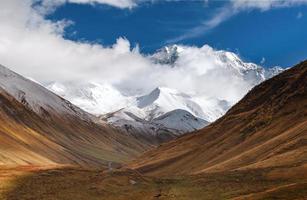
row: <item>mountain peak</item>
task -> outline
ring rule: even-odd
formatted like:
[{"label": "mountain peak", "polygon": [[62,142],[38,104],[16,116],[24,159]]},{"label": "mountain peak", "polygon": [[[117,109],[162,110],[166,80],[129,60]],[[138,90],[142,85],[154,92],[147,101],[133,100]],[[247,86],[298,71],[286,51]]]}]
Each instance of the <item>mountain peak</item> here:
[{"label": "mountain peak", "polygon": [[168,128],[173,129],[182,134],[182,133],[194,131],[204,127],[210,123],[208,122],[195,116],[189,112],[185,110],[181,109],[177,109],[166,113],[165,114],[158,117],[153,120],[156,124],[157,123],[161,124]]},{"label": "mountain peak", "polygon": [[180,52],[182,52],[184,48],[178,45],[168,45],[170,46],[166,46],[160,49],[154,54],[151,57],[155,63],[164,64],[172,65],[173,66],[176,62],[179,57]]},{"label": "mountain peak", "polygon": [[204,113],[200,105],[193,101],[193,99],[189,95],[170,88],[164,87],[156,87],[153,91],[146,95],[137,98],[137,108],[142,109],[146,116],[150,113],[150,116],[146,119],[151,119],[162,115],[167,112],[178,109],[186,110],[187,111],[198,117],[203,117]]},{"label": "mountain peak", "polygon": [[188,97],[188,95],[181,93],[178,91],[177,90],[161,86],[159,87],[157,87],[148,94],[137,98],[137,103],[138,107],[143,108],[150,105],[154,103],[154,102],[159,103],[158,101],[165,101],[162,99],[167,98],[169,101],[171,97],[172,96],[181,96]]},{"label": "mountain peak", "polygon": [[156,88],[149,93],[149,94],[141,96],[137,98],[137,105],[139,108],[143,108],[151,104],[156,101],[159,97],[161,92],[161,88],[159,87]]},{"label": "mountain peak", "polygon": [[160,87],[156,87],[153,91],[158,90],[162,93],[178,93],[180,92],[175,89],[170,88],[163,86],[158,86]]}]

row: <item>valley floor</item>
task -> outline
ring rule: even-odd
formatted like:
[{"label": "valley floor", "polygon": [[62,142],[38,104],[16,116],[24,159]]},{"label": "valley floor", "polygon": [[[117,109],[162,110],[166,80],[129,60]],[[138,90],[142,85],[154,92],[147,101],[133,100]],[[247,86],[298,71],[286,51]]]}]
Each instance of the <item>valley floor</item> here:
[{"label": "valley floor", "polygon": [[170,199],[183,200],[187,199],[191,200],[196,199],[264,199],[305,199],[307,196],[307,177],[306,173],[307,165],[298,167],[292,166],[285,168],[279,168],[259,170],[239,171],[223,172],[197,175],[193,176],[160,178],[147,177],[142,175],[135,171],[128,170],[113,171],[109,172],[105,171],[77,169],[78,168],[26,167],[11,168],[5,167],[0,167],[0,200],[37,200],[51,200],[55,199],[74,200],[82,199],[87,200],[109,200],[131,199],[135,200],[142,199]]}]

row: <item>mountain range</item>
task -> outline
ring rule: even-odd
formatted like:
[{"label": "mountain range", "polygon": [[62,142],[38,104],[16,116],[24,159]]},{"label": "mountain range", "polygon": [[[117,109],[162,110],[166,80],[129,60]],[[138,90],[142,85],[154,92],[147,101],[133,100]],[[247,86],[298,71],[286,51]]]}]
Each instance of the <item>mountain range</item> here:
[{"label": "mountain range", "polygon": [[[178,137],[183,134],[203,128],[224,114],[232,104],[228,101],[210,97],[202,96],[202,94],[187,94],[178,90],[160,86],[143,95],[125,95],[123,91],[113,85],[88,82],[72,83],[64,83],[54,82],[45,86],[22,76],[1,65],[0,72],[1,102],[1,116],[3,123],[1,124],[2,140],[1,164],[34,164],[47,163],[56,165],[67,164],[71,165],[76,164],[82,166],[106,166],[109,162],[121,164],[162,143]],[[229,62],[228,68],[243,79],[252,74],[257,78],[251,82],[261,82],[269,73],[257,65],[245,63],[239,60],[233,61],[239,58],[228,52],[216,52],[217,58],[224,62]],[[176,67],[176,59],[180,59],[180,53],[184,52],[184,47],[175,46],[166,47],[150,57],[158,62],[162,59],[171,59],[172,64],[167,66],[161,65],[161,67]],[[279,73],[283,69],[275,68],[270,70],[269,76]],[[170,56],[176,51],[178,55],[175,59]]]},{"label": "mountain range", "polygon": [[[135,133],[134,127],[124,126],[130,131],[124,131],[104,121],[116,118],[119,114],[121,120],[130,117],[142,127],[151,128],[152,123],[165,127],[186,131],[188,123],[176,124],[177,118],[193,122],[203,121],[190,113],[195,106],[173,110],[172,102],[187,96],[175,90],[160,87],[151,93],[135,98],[133,106],[103,116],[90,114],[40,85],[15,73],[0,65],[0,199],[152,199],[305,199],[307,192],[306,160],[307,112],[307,60],[261,83],[253,88],[221,117],[203,128],[192,133],[179,136],[174,132],[167,134],[164,130],[160,137],[151,137],[159,132],[147,134]],[[136,109],[143,120],[128,110]],[[169,105],[165,107],[155,108],[155,105]],[[164,92],[171,95],[160,94]],[[200,124],[190,125],[195,127]]]},{"label": "mountain range", "polygon": [[[90,113],[97,116],[109,124],[127,132],[139,135],[146,135],[152,139],[157,137],[158,141],[165,141],[187,132],[191,132],[204,127],[222,116],[236,102],[229,99],[224,99],[204,93],[183,92],[177,89],[162,86],[158,86],[151,91],[144,94],[131,95],[131,91],[124,90],[114,85],[108,83],[90,82],[53,82],[44,85],[50,90]],[[280,67],[264,68],[255,64],[243,62],[235,53],[224,51],[217,51],[208,46],[204,46],[205,55],[212,60],[223,70],[240,81],[246,83],[248,89],[282,72],[284,69]],[[178,61],[192,50],[188,47],[177,45],[167,46],[148,56],[155,63],[160,64],[160,67],[180,68],[183,63]],[[204,73],[201,65],[197,65],[195,69],[200,76]]]}]

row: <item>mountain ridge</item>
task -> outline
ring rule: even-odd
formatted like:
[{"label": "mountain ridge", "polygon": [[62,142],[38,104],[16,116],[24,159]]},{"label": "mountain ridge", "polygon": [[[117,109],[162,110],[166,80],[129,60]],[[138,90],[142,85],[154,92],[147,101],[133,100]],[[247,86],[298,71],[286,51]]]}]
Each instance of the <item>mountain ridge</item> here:
[{"label": "mountain ridge", "polygon": [[150,143],[133,138],[123,133],[100,121],[94,116],[73,105],[68,101],[60,97],[34,82],[27,79],[1,66],[0,71],[0,139],[0,164],[5,165],[59,165],[70,165],[72,166],[100,168],[107,167],[110,162],[115,165],[119,165],[138,155],[144,151],[153,147]]},{"label": "mountain ridge", "polygon": [[[207,94],[197,93],[190,91],[187,93],[180,90],[163,85],[157,85],[148,92],[143,92],[131,95],[131,92],[114,85],[106,83],[76,83],[72,82],[68,83],[61,83],[55,82],[46,86],[49,89],[67,99],[78,106],[95,115],[100,117],[106,121],[119,128],[123,126],[123,121],[130,120],[126,126],[133,126],[137,130],[140,126],[140,120],[134,124],[126,113],[130,113],[145,121],[147,128],[148,122],[168,112],[178,109],[182,109],[187,111],[196,117],[209,122],[213,122],[224,114],[238,99],[225,99],[225,96],[234,96],[221,94],[216,98],[216,91],[212,91]],[[181,45],[171,45],[162,48],[155,53],[147,56],[152,62],[158,65],[155,67],[164,68],[168,67],[174,70],[183,70],[185,62],[192,63],[189,67],[191,73],[195,73],[200,77],[209,72],[212,67],[217,67],[217,73],[224,73],[211,75],[225,76],[226,80],[237,82],[238,86],[245,90],[252,87],[284,70],[283,68],[275,67],[266,69],[253,63],[243,62],[238,55],[232,52],[216,50],[205,44],[200,50],[197,50],[197,59],[203,59],[201,63],[207,63],[206,66],[196,63],[187,56],[194,51],[193,47],[189,47]],[[146,131],[143,126],[138,132],[145,134],[151,130]],[[234,76],[236,78],[228,80],[227,76]],[[106,119],[106,116],[113,116],[113,119]],[[221,85],[222,88],[229,83],[226,82]],[[207,81],[214,83],[215,79]],[[195,131],[194,127],[188,131]],[[225,93],[230,93],[226,89]],[[211,91],[210,86],[207,90]],[[247,84],[240,85],[243,82]],[[224,74],[225,70],[228,73]],[[152,124],[153,127],[157,124]]]},{"label": "mountain ridge", "polygon": [[147,152],[135,161],[131,163],[128,167],[149,175],[168,175],[209,173],[232,170],[259,169],[290,166],[293,167],[298,166],[302,167],[306,165],[306,149],[304,148],[306,143],[307,123],[307,61],[305,61],[264,82],[253,89],[241,100],[227,112],[224,116],[208,126],[192,134],[186,135],[162,145],[156,150],[152,150]]}]

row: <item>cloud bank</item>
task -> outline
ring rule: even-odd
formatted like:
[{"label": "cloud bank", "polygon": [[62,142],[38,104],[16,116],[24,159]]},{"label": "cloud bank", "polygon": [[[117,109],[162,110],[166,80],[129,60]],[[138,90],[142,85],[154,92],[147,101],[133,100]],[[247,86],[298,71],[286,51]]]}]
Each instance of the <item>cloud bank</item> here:
[{"label": "cloud bank", "polygon": [[[78,42],[65,39],[63,36],[65,29],[71,22],[63,20],[54,22],[44,19],[44,13],[49,12],[54,5],[40,4],[38,9],[36,2],[29,0],[5,0],[1,1],[0,20],[0,63],[25,76],[30,77],[42,83],[54,81],[66,82],[67,81],[90,81],[101,82],[111,84],[123,89],[128,89],[132,91],[144,92],[148,92],[158,86],[163,86],[173,88],[183,92],[198,94],[234,102],[241,98],[247,91],[251,87],[252,83],[237,76],[224,65],[216,56],[217,51],[206,45],[200,48],[194,47],[185,47],[178,60],[175,67],[167,66],[155,63],[147,56],[142,55],[139,51],[137,46],[132,48],[127,38],[119,38],[114,45],[105,47],[99,44],[84,42]],[[214,19],[211,23],[212,27],[220,21]]]}]

